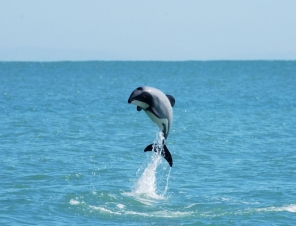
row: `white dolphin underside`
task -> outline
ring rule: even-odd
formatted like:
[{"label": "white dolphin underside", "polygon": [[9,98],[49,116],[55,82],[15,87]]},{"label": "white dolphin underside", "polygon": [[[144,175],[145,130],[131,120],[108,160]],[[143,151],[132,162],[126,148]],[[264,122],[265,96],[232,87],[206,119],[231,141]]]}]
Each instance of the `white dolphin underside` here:
[{"label": "white dolphin underside", "polygon": [[[163,131],[169,129],[168,120],[167,118],[159,118],[154,115],[154,114],[149,111],[145,110],[145,112],[150,119],[156,124],[161,131]],[[166,127],[166,128],[163,127],[163,123]],[[169,132],[168,130],[167,133]]]}]

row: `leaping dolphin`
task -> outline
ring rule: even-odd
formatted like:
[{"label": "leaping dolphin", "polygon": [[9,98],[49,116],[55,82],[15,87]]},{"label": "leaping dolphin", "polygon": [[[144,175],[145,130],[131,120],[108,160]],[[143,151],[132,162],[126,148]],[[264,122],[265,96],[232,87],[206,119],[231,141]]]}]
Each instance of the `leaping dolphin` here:
[{"label": "leaping dolphin", "polygon": [[[143,110],[148,116],[159,128],[163,134],[165,139],[167,139],[172,123],[173,116],[173,112],[172,108],[175,104],[175,99],[173,96],[164,94],[163,92],[155,88],[147,86],[142,86],[144,87],[139,87],[132,92],[128,100],[128,103],[136,104],[137,108],[137,112]],[[163,147],[161,153],[168,162],[172,168],[173,161],[170,153],[163,141]],[[158,151],[153,148],[153,144],[149,144],[144,150],[144,152],[153,150]]]}]

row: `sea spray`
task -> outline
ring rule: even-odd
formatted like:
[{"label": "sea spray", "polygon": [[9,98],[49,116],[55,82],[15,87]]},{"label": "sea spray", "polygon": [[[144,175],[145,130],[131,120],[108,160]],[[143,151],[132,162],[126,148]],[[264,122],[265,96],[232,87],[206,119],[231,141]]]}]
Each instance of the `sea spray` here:
[{"label": "sea spray", "polygon": [[147,165],[143,170],[139,170],[139,172],[142,172],[139,177],[139,178],[135,183],[133,190],[133,194],[136,196],[142,196],[157,199],[163,199],[168,189],[168,185],[171,169],[168,165],[166,161],[163,161],[161,154],[163,150],[163,145],[164,137],[162,132],[157,132],[156,137],[153,143],[153,151],[149,153],[150,159]]}]

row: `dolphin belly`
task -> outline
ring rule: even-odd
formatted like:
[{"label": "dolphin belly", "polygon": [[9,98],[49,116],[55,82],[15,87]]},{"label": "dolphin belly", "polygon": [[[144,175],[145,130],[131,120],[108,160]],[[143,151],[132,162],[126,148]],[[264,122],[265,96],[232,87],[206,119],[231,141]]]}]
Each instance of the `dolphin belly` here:
[{"label": "dolphin belly", "polygon": [[146,103],[141,101],[136,100],[132,100],[134,101],[130,102],[142,108],[142,109],[146,109],[150,106]]},{"label": "dolphin belly", "polygon": [[163,133],[163,134],[165,138],[166,139],[168,135],[169,131],[169,122],[167,118],[159,118],[156,116],[151,112],[147,110],[145,110],[145,112],[150,119],[154,122]]}]

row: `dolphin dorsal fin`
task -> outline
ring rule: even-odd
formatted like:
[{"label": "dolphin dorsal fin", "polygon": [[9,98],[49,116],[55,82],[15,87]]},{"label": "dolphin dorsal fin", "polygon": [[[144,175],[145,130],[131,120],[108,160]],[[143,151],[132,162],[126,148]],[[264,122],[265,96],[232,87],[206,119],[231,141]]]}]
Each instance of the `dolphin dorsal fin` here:
[{"label": "dolphin dorsal fin", "polygon": [[170,95],[166,95],[170,102],[172,107],[174,107],[175,103],[175,98],[174,97]]}]

